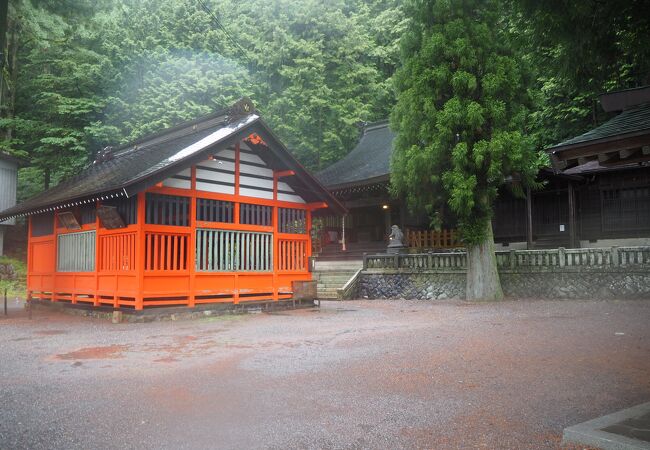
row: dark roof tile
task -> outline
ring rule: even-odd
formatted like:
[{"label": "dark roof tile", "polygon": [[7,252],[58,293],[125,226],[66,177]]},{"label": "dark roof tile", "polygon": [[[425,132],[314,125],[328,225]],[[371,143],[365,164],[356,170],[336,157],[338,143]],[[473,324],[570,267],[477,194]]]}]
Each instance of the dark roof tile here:
[{"label": "dark roof tile", "polygon": [[362,137],[354,149],[342,159],[323,170],[315,176],[328,188],[344,185],[364,184],[365,180],[370,180],[390,175],[390,165],[395,135],[390,129],[387,120],[367,125]]},{"label": "dark roof tile", "polygon": [[[74,204],[103,196],[131,196],[169,176],[169,170],[182,170],[191,164],[191,160],[210,148],[229,139],[251,127],[259,126],[264,130],[270,131],[257,114],[252,114],[228,121],[226,113],[231,110],[224,110],[208,116],[159,132],[112,151],[112,158],[89,166],[76,176],[11,208],[0,212],[0,219],[31,213],[53,207],[57,208],[70,203]],[[302,190],[315,200],[326,201],[339,211],[345,210],[288,152],[286,148],[278,140],[273,150],[288,167],[298,171]]]},{"label": "dark roof tile", "polygon": [[626,110],[599,126],[579,136],[567,140],[548,149],[548,151],[561,151],[566,147],[573,147],[593,141],[617,137],[646,131],[650,131],[650,103],[646,103]]}]

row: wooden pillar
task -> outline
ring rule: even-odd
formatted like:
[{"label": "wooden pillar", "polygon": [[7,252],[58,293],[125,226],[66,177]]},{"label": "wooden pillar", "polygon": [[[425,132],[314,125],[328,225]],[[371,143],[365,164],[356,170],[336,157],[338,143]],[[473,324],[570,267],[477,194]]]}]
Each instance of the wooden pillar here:
[{"label": "wooden pillar", "polygon": [[[240,179],[239,181],[240,175],[240,142],[238,141],[235,145],[235,186],[234,188],[235,192],[235,196],[239,196],[239,191]],[[275,198],[275,189],[274,187],[274,200]]]},{"label": "wooden pillar", "polygon": [[407,211],[406,204],[405,200],[401,199],[399,203],[399,207],[400,211],[399,210],[400,216],[400,227],[403,231],[406,236],[405,228],[406,230],[406,218],[407,214],[406,213]]},{"label": "wooden pillar", "polygon": [[[239,202],[240,184],[240,156],[241,152],[240,147],[240,143],[238,140],[235,146],[235,175],[234,173],[235,182],[234,191],[237,202],[235,205],[235,223],[240,224],[240,213],[241,203]],[[239,276],[236,270],[234,277],[234,281],[233,304],[239,304],[239,293],[240,289],[239,282]],[[277,188],[277,183],[274,175],[274,199],[275,199]],[[276,291],[276,284],[274,281],[274,294]],[[240,266],[237,270],[241,270]]]},{"label": "wooden pillar", "polygon": [[384,209],[383,208],[384,205],[382,205],[382,209],[384,213],[384,231],[382,236],[383,240],[387,235],[390,235],[392,226],[393,225],[391,219],[391,206],[387,203],[388,208]]},{"label": "wooden pillar", "polygon": [[343,252],[347,251],[346,247],[345,230],[345,221],[346,215],[345,213],[342,217],[342,235],[341,240],[342,250]]},{"label": "wooden pillar", "polygon": [[55,210],[53,213],[53,221],[54,257],[53,288],[52,286],[51,301],[53,302],[57,302],[57,292],[58,288],[57,284],[58,262],[58,214]]},{"label": "wooden pillar", "polygon": [[311,235],[312,221],[312,215],[311,217],[312,212],[307,208],[305,211],[305,225],[307,237],[307,242],[305,252],[305,256],[308,265],[309,259],[312,255],[312,239]]},{"label": "wooden pillar", "polygon": [[527,249],[532,249],[533,245],[533,233],[532,210],[532,195],[530,187],[527,187],[526,192],[526,229]]},{"label": "wooden pillar", "polygon": [[273,229],[272,242],[272,259],[273,263],[272,271],[273,275],[272,279],[273,284],[272,288],[273,290],[272,294],[274,302],[279,300],[278,287],[279,254],[278,235],[279,230],[278,211],[277,201],[278,193],[278,181],[279,177],[278,172],[273,171],[273,198],[274,202],[272,208],[272,225]]},{"label": "wooden pillar", "polygon": [[144,288],[144,282],[146,250],[145,216],[146,209],[145,200],[146,192],[141,192],[137,194],[137,217],[136,222],[137,226],[136,255],[136,261],[135,265],[137,280],[137,294],[135,300],[135,310],[143,310]]},{"label": "wooden pillar", "polygon": [[196,259],[196,213],[197,209],[196,184],[196,166],[191,166],[191,176],[190,223],[190,236],[188,242],[189,248],[187,248],[187,259],[189,278],[188,307],[192,308],[195,307],[196,296],[195,293],[195,281]]},{"label": "wooden pillar", "polygon": [[94,293],[93,306],[99,306],[99,276],[100,260],[102,256],[100,249],[100,234],[101,222],[97,213],[97,211],[100,205],[100,201],[95,201],[95,247],[95,261],[94,286],[95,288]]},{"label": "wooden pillar", "polygon": [[27,258],[26,265],[27,269],[26,282],[27,293],[26,299],[31,299],[32,290],[30,289],[31,283],[31,274],[33,270],[32,265],[32,258],[33,260],[32,251],[33,246],[32,241],[32,214],[26,217],[28,221],[27,232]]},{"label": "wooden pillar", "polygon": [[576,219],[575,196],[574,184],[570,181],[568,181],[568,197],[569,219],[569,242],[570,248],[577,248],[577,228]]}]

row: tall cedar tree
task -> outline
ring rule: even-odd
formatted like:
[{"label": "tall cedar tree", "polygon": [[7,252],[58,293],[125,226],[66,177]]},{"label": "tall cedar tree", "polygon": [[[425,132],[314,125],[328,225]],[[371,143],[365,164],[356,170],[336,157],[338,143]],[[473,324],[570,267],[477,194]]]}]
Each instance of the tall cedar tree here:
[{"label": "tall cedar tree", "polygon": [[525,73],[520,62],[513,53],[507,29],[500,13],[501,2],[494,0],[410,0],[406,6],[406,13],[412,22],[402,40],[402,66],[396,74],[397,104],[391,116],[393,130],[398,132],[392,164],[392,183],[395,191],[406,196],[410,209],[425,209],[433,216],[447,205],[455,215],[468,253],[467,299],[499,300],[503,297],[496,265],[491,219],[493,203],[500,188],[507,184],[520,190],[521,185],[534,185],[538,158],[524,133],[530,101]]}]

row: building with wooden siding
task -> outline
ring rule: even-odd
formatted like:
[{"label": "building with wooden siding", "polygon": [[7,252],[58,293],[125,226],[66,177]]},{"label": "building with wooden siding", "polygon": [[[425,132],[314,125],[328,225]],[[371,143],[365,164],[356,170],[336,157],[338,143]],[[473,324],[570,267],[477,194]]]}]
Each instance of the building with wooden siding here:
[{"label": "building with wooden siding", "polygon": [[58,302],[140,310],[151,307],[170,306],[193,307],[204,304],[286,300],[292,298],[295,283],[312,279],[307,263],[311,253],[310,233],[312,213],[321,208],[342,215],[346,210],[293,157],[267,126],[248,100],[242,100],[229,109],[169,129],[115,149],[105,148],[94,163],[77,176],[21,204],[0,213],[0,219],[29,216],[27,289],[30,298]]},{"label": "building with wooden siding", "polygon": [[[19,159],[0,151],[0,211],[12,207],[16,204],[17,182],[17,174],[18,168],[24,163]],[[15,225],[15,221],[12,217],[8,219],[0,222],[0,256],[4,254],[4,237],[8,227]]]},{"label": "building with wooden siding", "polygon": [[[600,97],[604,110],[616,115],[596,128],[548,149],[554,167],[541,170],[538,178],[546,183],[543,189],[527,193],[526,198],[517,198],[504,189],[495,202],[493,226],[497,247],[519,248],[578,247],[621,245],[650,245],[650,87],[610,93]],[[428,231],[427,217],[409,214],[401,201],[390,196],[388,189],[394,135],[385,121],[367,125],[357,145],[347,156],[318,174],[318,178],[350,210],[347,218],[327,217],[325,231],[332,236],[323,240],[333,249],[341,249],[337,244],[345,234],[346,246],[360,252],[384,248],[391,224],[398,224],[408,236],[421,237],[432,247],[441,248],[458,245],[456,240]],[[445,228],[454,229],[453,219],[446,219]]]}]

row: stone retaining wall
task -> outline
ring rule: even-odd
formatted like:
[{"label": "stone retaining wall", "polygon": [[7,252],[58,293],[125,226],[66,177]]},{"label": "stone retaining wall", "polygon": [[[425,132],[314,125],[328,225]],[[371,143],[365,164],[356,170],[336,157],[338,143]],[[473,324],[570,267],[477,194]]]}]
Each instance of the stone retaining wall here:
[{"label": "stone retaining wall", "polygon": [[[646,270],[604,270],[577,270],[525,272],[509,271],[500,271],[502,287],[506,296],[512,298],[581,299],[650,299],[650,272]],[[429,300],[464,299],[465,293],[466,273],[457,271],[444,272],[438,271],[423,271],[391,270],[387,269],[379,271],[365,271],[360,274],[358,297],[373,299],[389,299],[400,298]]]}]

